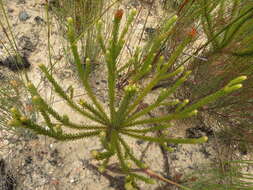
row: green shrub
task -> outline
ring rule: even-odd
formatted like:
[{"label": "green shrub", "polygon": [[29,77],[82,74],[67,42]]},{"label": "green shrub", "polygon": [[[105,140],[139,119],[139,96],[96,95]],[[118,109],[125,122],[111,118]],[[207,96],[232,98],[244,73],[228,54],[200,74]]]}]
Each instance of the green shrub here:
[{"label": "green shrub", "polygon": [[[181,56],[177,67],[184,65],[193,72],[193,79],[185,83],[182,94],[190,94],[190,98],[193,103],[206,96],[216,91],[233,78],[243,75],[247,75],[248,79],[244,83],[244,87],[237,91],[221,99],[218,99],[210,104],[199,110],[201,113],[205,113],[217,119],[225,125],[229,125],[233,130],[230,137],[237,140],[240,135],[242,141],[247,137],[240,134],[251,134],[253,123],[252,111],[253,103],[252,99],[253,89],[253,69],[252,65],[253,57],[253,23],[252,19],[253,13],[253,5],[252,1],[224,0],[206,1],[208,0],[192,1],[185,0],[177,10],[179,17],[179,21],[176,27],[173,40],[168,43],[169,48],[174,49],[177,45],[181,43],[183,34],[187,28],[192,27],[197,28],[199,38],[195,38],[191,45],[196,48],[188,48],[188,52],[184,52],[184,56]],[[244,131],[248,128],[248,132]],[[235,138],[232,137],[235,134]]]},{"label": "green shrub", "polygon": [[[75,24],[73,18],[68,18],[68,38],[75,62],[79,77],[86,91],[91,102],[81,99],[76,103],[71,96],[66,93],[49,71],[45,65],[40,65],[40,69],[51,84],[54,90],[68,105],[72,109],[85,118],[96,123],[92,125],[85,125],[76,123],[67,115],[61,115],[49,104],[44,99],[39,93],[37,89],[28,78],[26,86],[31,95],[34,106],[46,123],[47,127],[41,125],[24,115],[18,107],[11,109],[12,119],[8,124],[13,127],[31,129],[35,134],[51,137],[61,141],[67,141],[97,136],[98,137],[104,149],[103,151],[92,150],[92,155],[97,159],[103,161],[100,170],[104,171],[112,156],[116,155],[119,161],[120,168],[126,176],[126,189],[134,189],[135,184],[135,180],[142,180],[148,183],[152,183],[151,179],[134,172],[131,162],[139,168],[147,169],[147,165],[140,161],[133,153],[125,138],[123,137],[130,137],[150,142],[154,142],[163,145],[167,143],[184,144],[193,144],[207,142],[207,137],[203,137],[195,139],[179,138],[168,138],[165,131],[170,127],[170,120],[186,118],[197,114],[197,109],[204,105],[232,92],[242,87],[242,82],[247,78],[244,76],[239,77],[231,81],[219,90],[212,94],[203,98],[190,106],[187,106],[188,101],[182,101],[174,100],[168,102],[167,98],[177,90],[187,79],[191,72],[189,71],[184,71],[184,67],[180,67],[173,72],[168,72],[169,68],[174,64],[184,49],[192,40],[195,37],[193,32],[185,34],[185,38],[172,54],[167,62],[163,57],[159,56],[157,65],[153,65],[153,60],[156,59],[156,53],[161,47],[161,45],[169,36],[178,17],[174,16],[165,22],[160,33],[154,39],[147,50],[145,49],[146,54],[145,58],[141,57],[141,49],[137,47],[135,53],[131,59],[122,67],[119,66],[118,57],[121,52],[125,42],[125,36],[135,16],[135,11],[131,12],[125,24],[121,27],[121,21],[123,14],[123,10],[117,10],[114,16],[112,33],[109,42],[105,43],[101,28],[102,28],[102,22],[97,23],[97,40],[99,43],[104,57],[107,70],[109,114],[93,92],[92,87],[89,81],[89,77],[91,70],[91,63],[88,57],[85,62],[86,66],[84,70],[82,61],[79,54],[75,32]],[[146,107],[142,109],[137,109],[143,100],[160,81],[175,76],[179,76],[178,80],[169,88],[160,92],[155,101],[151,103]],[[129,83],[122,92],[118,90],[116,86],[121,72],[127,70],[136,70],[131,75]],[[164,105],[176,106],[175,112],[153,118],[147,117],[148,113]],[[152,75],[152,79],[146,86],[142,86],[140,82],[148,74]],[[161,131],[162,136],[154,136],[156,131]],[[73,129],[73,133],[64,131],[67,128]],[[122,99],[117,95],[123,93]]]},{"label": "green shrub", "polygon": [[[252,124],[253,120],[251,115],[252,111],[250,107],[252,106],[251,97],[253,88],[252,83],[252,74],[253,70],[251,64],[253,54],[253,46],[252,39],[253,35],[252,31],[253,23],[251,18],[253,15],[252,8],[253,10],[253,4],[248,2],[239,3],[238,1],[232,1],[234,9],[237,9],[233,15],[233,12],[225,9],[223,14],[219,12],[217,13],[210,12],[209,15],[210,19],[205,18],[211,23],[209,24],[205,21],[202,22],[203,28],[207,28],[210,25],[210,28],[214,28],[212,32],[206,29],[205,33],[208,37],[209,42],[212,38],[211,46],[206,51],[204,55],[208,61],[204,63],[199,61],[191,63],[195,77],[193,88],[193,98],[197,99],[211,93],[236,76],[245,75],[249,76],[245,82],[244,88],[237,92],[232,94],[221,100],[215,102],[206,109],[211,111],[209,112],[216,111],[227,116],[225,117],[241,121],[241,122],[246,121]],[[225,30],[221,34],[215,37],[221,30]],[[224,29],[224,23],[230,26]],[[221,15],[215,15],[219,13]]]},{"label": "green shrub", "polygon": [[[219,133],[215,135],[219,138],[219,142],[224,143],[226,147],[233,146],[234,150],[236,146],[242,154],[252,154],[253,137],[252,96],[253,79],[252,76],[253,40],[252,26],[253,6],[252,1],[228,0],[219,0],[209,1],[203,0],[197,1],[185,0],[175,10],[179,16],[178,20],[172,40],[167,43],[168,48],[173,50],[180,43],[185,32],[189,27],[197,28],[199,37],[192,41],[192,47],[180,57],[179,65],[184,65],[193,71],[193,78],[185,83],[180,94],[176,94],[178,98],[191,97],[192,103],[196,102],[203,97],[214,92],[234,77],[247,74],[248,78],[244,83],[243,88],[211,103],[199,109],[200,115],[209,116],[216,119],[221,123]],[[222,168],[214,164],[195,173],[204,174],[195,180],[197,181],[192,182],[194,189],[237,189],[252,189],[252,178],[248,180],[248,184],[243,183],[239,180],[249,176],[243,176],[241,166],[231,173],[228,169],[221,173]],[[236,151],[231,151],[231,154],[236,154]],[[244,162],[241,159],[237,162]]]}]

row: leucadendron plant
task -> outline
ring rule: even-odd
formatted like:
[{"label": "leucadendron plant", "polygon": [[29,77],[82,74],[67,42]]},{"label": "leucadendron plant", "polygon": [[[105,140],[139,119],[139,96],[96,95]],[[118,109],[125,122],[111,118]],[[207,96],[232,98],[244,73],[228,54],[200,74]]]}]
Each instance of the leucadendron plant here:
[{"label": "leucadendron plant", "polygon": [[[141,175],[136,168],[142,169],[146,169],[149,167],[134,154],[131,147],[125,137],[129,137],[162,145],[167,143],[182,144],[192,144],[203,143],[207,141],[207,137],[195,138],[170,138],[165,135],[166,130],[171,126],[170,122],[174,120],[186,118],[197,114],[197,109],[202,106],[236,90],[242,87],[242,83],[247,77],[241,76],[233,80],[216,92],[203,98],[194,104],[187,106],[188,100],[180,102],[179,100],[168,101],[168,97],[175,92],[180,85],[186,81],[191,72],[185,71],[183,66],[172,72],[168,73],[169,68],[174,64],[186,46],[195,36],[196,32],[193,30],[186,34],[184,40],[175,50],[166,62],[161,55],[157,64],[153,65],[153,60],[157,59],[156,52],[159,51],[161,45],[169,36],[174,25],[177,20],[177,16],[170,17],[163,26],[159,34],[145,52],[145,59],[140,56],[141,49],[137,48],[136,52],[130,60],[125,66],[120,65],[118,57],[123,49],[125,43],[124,39],[135,17],[136,12],[132,11],[129,15],[126,22],[121,27],[121,22],[123,14],[123,10],[117,10],[114,16],[113,25],[110,41],[106,44],[101,31],[102,21],[97,24],[98,33],[97,38],[103,53],[107,70],[108,94],[108,108],[98,100],[89,81],[89,77],[91,73],[91,64],[89,58],[83,63],[78,53],[78,48],[74,30],[74,23],[72,18],[68,18],[68,38],[73,55],[80,80],[90,100],[81,99],[77,102],[66,93],[45,65],[39,65],[40,69],[51,84],[55,92],[76,112],[96,124],[88,125],[74,122],[68,115],[63,115],[57,111],[41,96],[33,83],[28,80],[27,84],[27,88],[31,94],[34,106],[40,113],[46,124],[46,127],[34,122],[23,114],[18,108],[11,108],[12,119],[9,123],[10,126],[31,129],[35,134],[51,137],[60,141],[68,141],[91,137],[97,137],[104,149],[103,151],[94,150],[90,153],[98,160],[101,160],[100,172],[104,172],[110,160],[113,156],[117,157],[121,170],[126,176],[125,189],[135,189],[136,184],[136,180],[141,180],[147,183],[153,183],[153,180],[147,176]],[[151,93],[152,88],[162,80],[169,78],[179,76],[177,81],[171,87],[160,92],[155,101],[149,103],[149,105],[142,109],[138,108],[141,103],[147,95]],[[173,113],[152,118],[148,117],[148,113],[164,105],[176,106],[175,112]],[[136,72],[132,72],[128,85],[122,90],[117,88],[117,82],[122,71],[137,68]],[[153,78],[144,86],[141,85],[140,80],[144,80],[146,75],[152,75]],[[158,137],[154,135],[156,131],[160,131],[162,135]],[[73,129],[73,133],[64,131],[67,128]]]}]

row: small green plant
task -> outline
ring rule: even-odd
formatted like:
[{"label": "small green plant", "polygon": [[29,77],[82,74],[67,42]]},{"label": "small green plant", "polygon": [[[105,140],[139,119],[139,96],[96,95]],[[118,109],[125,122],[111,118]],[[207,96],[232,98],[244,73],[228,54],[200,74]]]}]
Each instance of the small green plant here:
[{"label": "small green plant", "polygon": [[189,179],[187,183],[185,185],[187,184],[187,186],[194,190],[251,190],[253,186],[253,175],[250,173],[246,171],[246,168],[252,166],[253,162],[252,160],[234,160],[230,161],[223,161],[220,163],[216,163],[212,165],[207,165],[203,166],[197,171],[187,177]]},{"label": "small green plant", "polygon": [[74,28],[75,33],[76,37],[80,36],[81,46],[81,50],[80,50],[82,58],[89,57],[93,61],[98,61],[96,56],[99,56],[99,48],[98,44],[96,40],[96,30],[93,23],[96,19],[100,17],[104,8],[107,3],[103,0],[75,0],[71,1],[67,0],[57,0],[52,4],[49,3],[49,7],[51,8],[53,15],[55,15],[60,26],[64,31],[62,35],[66,34],[65,26],[66,18],[71,17],[73,18]]},{"label": "small green plant", "polygon": [[[178,16],[174,16],[165,22],[159,34],[145,51],[145,58],[141,57],[141,48],[137,48],[132,58],[125,65],[119,64],[118,57],[122,50],[125,42],[125,37],[131,24],[135,17],[136,11],[130,13],[124,26],[121,29],[121,22],[123,14],[123,10],[117,10],[114,16],[113,26],[111,37],[108,43],[105,42],[102,32],[102,22],[97,23],[97,39],[102,50],[107,70],[108,94],[108,110],[98,99],[94,93],[89,81],[89,76],[91,72],[91,62],[88,57],[83,64],[78,51],[74,21],[72,18],[68,18],[68,38],[73,55],[80,80],[90,100],[86,100],[80,99],[77,103],[72,97],[66,93],[45,65],[39,65],[40,69],[51,84],[54,90],[71,108],[94,124],[86,125],[74,122],[68,115],[62,115],[56,111],[53,107],[44,100],[33,83],[28,78],[26,86],[31,95],[34,106],[44,120],[47,127],[41,125],[33,121],[22,113],[18,108],[11,108],[12,118],[8,124],[13,127],[30,129],[37,134],[47,136],[62,141],[68,141],[97,136],[98,137],[104,149],[103,151],[94,150],[90,153],[98,160],[103,161],[100,168],[101,173],[105,170],[110,160],[113,156],[117,157],[122,171],[126,176],[125,189],[135,189],[137,179],[149,183],[154,183],[151,179],[136,172],[134,169],[133,163],[137,168],[146,169],[149,167],[137,158],[134,154],[125,137],[129,137],[163,145],[167,143],[184,144],[190,144],[203,143],[207,141],[207,137],[203,137],[194,139],[184,138],[170,138],[166,136],[166,131],[170,126],[170,121],[189,117],[197,114],[197,109],[204,105],[243,87],[241,83],[247,78],[243,75],[233,80],[216,92],[203,98],[194,104],[187,106],[188,100],[181,102],[177,100],[168,101],[168,97],[176,91],[187,79],[191,72],[185,71],[183,66],[172,72],[168,72],[169,68],[174,64],[186,46],[195,36],[195,32],[186,33],[183,41],[171,55],[167,62],[162,56],[158,57],[158,63],[154,65],[152,60],[157,59],[156,54],[165,40],[170,36],[170,35]],[[151,93],[152,88],[162,80],[171,78],[175,76],[179,76],[178,80],[169,88],[160,92],[155,101],[149,103],[147,107],[139,109],[139,106],[147,95]],[[153,118],[148,118],[148,113],[164,105],[176,106],[175,112]],[[131,75],[128,85],[124,87],[123,91],[117,88],[117,83],[121,73],[127,70],[134,70]],[[142,86],[140,81],[148,75],[152,75],[152,80],[148,81],[147,85]],[[162,136],[155,136],[155,131],[161,131]],[[73,133],[64,131],[67,128],[72,129]],[[85,70],[82,64],[86,65]],[[122,95],[120,99],[118,93]]]},{"label": "small green plant", "polygon": [[252,125],[241,123],[234,125],[231,122],[231,124],[222,128],[217,135],[226,146],[229,146],[238,147],[238,149],[242,155],[250,154],[252,153],[253,141],[253,129]]},{"label": "small green plant", "polygon": [[[21,103],[21,97],[20,93],[21,93],[17,87],[18,85],[18,80],[11,80],[9,79],[5,76],[0,82],[1,83],[0,96],[0,113],[1,123],[0,121],[1,130],[8,129],[6,126],[7,121],[10,119],[11,119],[11,114],[9,113],[9,109],[16,105]],[[11,81],[8,81],[9,80]]]}]

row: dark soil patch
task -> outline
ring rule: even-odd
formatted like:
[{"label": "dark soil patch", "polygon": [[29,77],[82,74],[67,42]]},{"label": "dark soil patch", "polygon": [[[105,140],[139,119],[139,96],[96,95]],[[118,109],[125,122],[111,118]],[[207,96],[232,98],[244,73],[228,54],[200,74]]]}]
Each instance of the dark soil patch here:
[{"label": "dark soil patch", "polygon": [[10,70],[15,72],[26,69],[29,69],[31,65],[26,56],[20,56],[20,57],[16,55],[12,56],[9,56],[3,60],[0,60],[0,65],[4,66],[10,69]]},{"label": "dark soil patch", "polygon": [[2,159],[0,159],[0,190],[12,190],[16,189],[16,180],[9,170],[7,169],[6,162]]}]

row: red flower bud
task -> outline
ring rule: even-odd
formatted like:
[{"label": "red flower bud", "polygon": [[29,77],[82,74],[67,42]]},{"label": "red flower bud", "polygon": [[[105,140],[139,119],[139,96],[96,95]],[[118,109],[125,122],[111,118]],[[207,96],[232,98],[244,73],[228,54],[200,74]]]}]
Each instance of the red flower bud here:
[{"label": "red flower bud", "polygon": [[194,37],[197,35],[197,30],[196,29],[192,27],[190,31],[188,33],[189,36],[193,38]]},{"label": "red flower bud", "polygon": [[121,20],[122,17],[124,12],[123,9],[118,9],[120,10],[117,10],[114,16],[115,19]]}]

